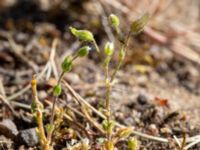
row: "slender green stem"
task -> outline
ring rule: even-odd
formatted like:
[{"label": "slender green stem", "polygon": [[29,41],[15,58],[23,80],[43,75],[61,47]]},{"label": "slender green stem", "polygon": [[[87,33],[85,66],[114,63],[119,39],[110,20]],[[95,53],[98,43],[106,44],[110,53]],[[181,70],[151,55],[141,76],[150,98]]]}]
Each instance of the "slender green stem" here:
[{"label": "slender green stem", "polygon": [[73,62],[73,61],[79,57],[80,56],[76,53],[73,57],[71,61]]},{"label": "slender green stem", "polygon": [[122,61],[124,60],[120,60],[116,67],[116,68],[111,76],[110,82],[112,83],[116,76],[116,75],[122,64]]},{"label": "slender green stem", "polygon": [[[105,79],[106,89],[106,104],[105,108],[107,112],[106,111],[106,115],[107,123],[109,124],[111,123],[111,119],[110,102],[110,97],[112,89],[112,83],[114,79],[115,78],[117,73],[121,66],[124,59],[124,57],[120,57],[119,63],[117,65],[114,71],[111,76],[110,81],[108,78],[109,74],[108,76],[109,61],[110,63],[109,57],[111,56],[107,56],[107,58],[105,60],[105,67],[104,65],[106,75]],[[124,43],[122,44],[121,49],[122,50],[124,51],[124,55],[125,55],[127,50],[126,49],[127,45],[131,35],[131,31],[129,31],[129,32]],[[112,130],[109,129],[107,132],[107,140],[110,141],[111,139],[112,134]]]},{"label": "slender green stem", "polygon": [[[117,73],[121,66],[124,59],[125,58],[120,58],[120,59],[112,75],[111,76],[110,82],[112,83],[115,78]],[[131,29],[128,33],[128,34],[125,41],[122,45],[121,48],[124,52],[125,56],[127,51],[127,47],[131,34]]]},{"label": "slender green stem", "polygon": [[132,31],[131,30],[129,31],[124,44],[124,48],[125,54],[127,52],[127,48],[131,35]]},{"label": "slender green stem", "polygon": [[[57,95],[54,99],[51,111],[50,125],[52,128],[54,123],[55,113],[56,103],[58,99],[58,97]],[[61,81],[65,73],[63,70],[62,73],[60,75],[56,85],[57,86],[61,84]],[[51,140],[53,131],[53,127],[49,132],[47,138],[50,142]],[[72,58],[71,62],[73,62],[76,58],[77,60],[78,56],[76,53]]]},{"label": "slender green stem", "polygon": [[[107,123],[110,124],[111,118],[110,103],[110,99],[111,89],[112,87],[109,82],[107,86],[106,99],[106,112],[107,110],[106,115],[107,119]],[[109,129],[107,132],[107,139],[110,140],[111,140],[112,131]]]},{"label": "slender green stem", "polygon": [[[55,110],[57,99],[58,101],[58,97],[57,95],[53,101],[53,103],[51,111],[50,126],[53,127],[54,117],[55,119]],[[49,131],[49,132],[47,136],[47,138],[50,142],[51,141],[53,130],[53,128]],[[59,77],[57,84],[58,86],[60,84],[65,72],[63,71]]]},{"label": "slender green stem", "polygon": [[98,46],[95,40],[92,41],[92,42],[94,45],[97,52],[100,53],[99,47]]},{"label": "slender green stem", "polygon": [[[109,78],[109,65],[111,57],[112,56],[107,56],[104,61],[105,78],[106,92],[106,99],[105,103],[106,117],[107,122],[109,125],[110,119],[110,94],[111,88]],[[110,134],[109,129],[106,134],[107,134],[107,139],[110,140],[111,138],[111,132]]]},{"label": "slender green stem", "polygon": [[112,56],[107,56],[105,60],[104,59],[104,63],[105,77],[105,82],[107,82],[109,78],[109,64],[111,57]]}]

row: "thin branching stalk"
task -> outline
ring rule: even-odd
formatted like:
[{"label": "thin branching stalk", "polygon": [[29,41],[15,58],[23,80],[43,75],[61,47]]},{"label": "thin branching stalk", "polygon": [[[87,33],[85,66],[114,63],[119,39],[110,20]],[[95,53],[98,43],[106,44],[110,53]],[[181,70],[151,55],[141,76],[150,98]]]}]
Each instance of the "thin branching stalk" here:
[{"label": "thin branching stalk", "polygon": [[112,75],[111,76],[110,82],[112,83],[113,82],[115,78],[117,73],[119,70],[121,66],[127,51],[127,46],[131,35],[131,31],[129,31],[125,41],[124,44],[123,42],[120,51],[121,49],[124,53],[124,57],[120,57],[119,61]]},{"label": "thin branching stalk", "polygon": [[[125,56],[126,50],[127,52],[126,48],[129,40],[130,39],[131,31],[129,31],[129,32],[124,43],[122,45],[120,50],[123,51],[119,53],[123,53],[123,56],[120,56],[119,62],[118,63],[114,71],[111,76],[110,81],[109,78],[109,73],[108,75],[109,69],[108,71],[109,67],[109,64],[111,57],[108,55],[105,60],[105,64],[104,66],[106,77],[105,76],[106,92],[106,103],[105,107],[106,111],[106,115],[107,123],[110,124],[111,122],[111,116],[110,103],[110,99],[112,88],[113,82],[115,78],[117,73],[121,66]],[[110,142],[112,134],[112,130],[108,130],[107,133],[107,138]]]},{"label": "thin branching stalk", "polygon": [[94,40],[92,41],[97,52],[100,53],[100,50],[97,44],[96,40]]},{"label": "thin branching stalk", "polygon": [[[48,132],[47,139],[52,142],[52,135],[54,128],[53,129],[55,114],[56,102],[58,101],[58,97],[60,96],[55,96],[52,107],[51,113],[50,124],[51,130]],[[59,78],[56,85],[57,86],[61,85],[61,82],[65,73],[67,72],[63,70],[59,77]],[[78,55],[76,54],[72,57],[71,62],[71,63],[76,59],[78,58]]]}]

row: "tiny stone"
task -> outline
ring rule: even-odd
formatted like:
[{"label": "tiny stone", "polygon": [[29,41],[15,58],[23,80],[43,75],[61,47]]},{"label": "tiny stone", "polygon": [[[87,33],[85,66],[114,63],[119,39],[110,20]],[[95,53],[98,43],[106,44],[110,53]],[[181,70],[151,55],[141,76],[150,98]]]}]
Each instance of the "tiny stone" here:
[{"label": "tiny stone", "polygon": [[0,123],[0,134],[2,134],[8,138],[9,138],[13,139],[17,136],[18,132],[17,128],[13,121],[9,119],[6,119],[1,122]]},{"label": "tiny stone", "polygon": [[138,103],[142,105],[147,104],[147,97],[145,95],[141,94],[139,94],[137,98]]},{"label": "tiny stone", "polygon": [[159,133],[158,129],[155,124],[150,124],[149,126],[149,130],[155,135],[157,135]]},{"label": "tiny stone", "polygon": [[30,128],[32,129],[28,129],[20,131],[18,135],[18,139],[21,144],[26,144],[24,145],[32,147],[38,144],[39,142],[38,137],[36,132],[36,128]]}]

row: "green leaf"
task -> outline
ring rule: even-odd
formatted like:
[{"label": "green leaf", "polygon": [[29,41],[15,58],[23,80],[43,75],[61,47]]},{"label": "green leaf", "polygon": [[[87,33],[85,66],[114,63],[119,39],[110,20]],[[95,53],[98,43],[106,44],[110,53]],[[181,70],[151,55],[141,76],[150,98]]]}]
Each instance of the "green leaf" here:
[{"label": "green leaf", "polygon": [[142,31],[144,27],[148,22],[149,18],[149,14],[147,13],[145,14],[140,18],[134,21],[131,25],[131,32],[134,33],[138,33]]},{"label": "green leaf", "polygon": [[115,29],[118,28],[120,23],[119,19],[116,15],[112,14],[109,16],[109,21],[112,27],[113,26]]},{"label": "green leaf", "polygon": [[55,86],[53,90],[53,95],[55,96],[59,96],[61,94],[62,90],[61,85],[59,84]]},{"label": "green leaf", "polygon": [[92,33],[90,31],[86,30],[77,30],[76,28],[72,27],[69,28],[72,34],[76,37],[82,41],[94,41],[94,37]]},{"label": "green leaf", "polygon": [[108,122],[107,120],[104,120],[102,124],[104,130],[107,131],[111,132],[115,125],[115,122],[111,120],[111,121]]},{"label": "green leaf", "polygon": [[72,66],[72,62],[71,57],[66,57],[63,62],[62,64],[62,68],[64,72],[69,72],[71,70]]},{"label": "green leaf", "polygon": [[114,50],[114,44],[111,42],[107,42],[104,47],[104,51],[106,55],[111,56],[113,54]]},{"label": "green leaf", "polygon": [[89,51],[92,49],[88,46],[85,46],[81,47],[78,51],[78,55],[81,57],[87,56],[89,53]]},{"label": "green leaf", "polygon": [[46,124],[45,128],[46,128],[47,133],[51,133],[54,129],[54,125],[50,124]]},{"label": "green leaf", "polygon": [[37,106],[35,102],[33,101],[31,105],[31,112],[34,113],[36,112]]}]

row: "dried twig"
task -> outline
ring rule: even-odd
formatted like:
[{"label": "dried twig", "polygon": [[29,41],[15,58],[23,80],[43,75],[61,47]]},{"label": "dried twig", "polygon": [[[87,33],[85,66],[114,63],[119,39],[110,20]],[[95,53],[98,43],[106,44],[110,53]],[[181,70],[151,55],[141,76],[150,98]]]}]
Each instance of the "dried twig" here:
[{"label": "dried twig", "polygon": [[102,133],[100,134],[105,134],[105,132],[99,124],[93,120],[87,110],[86,106],[82,105],[82,107],[81,107],[86,119],[97,129]]},{"label": "dried twig", "polygon": [[175,135],[173,136],[175,141],[177,144],[179,148],[181,148],[181,144],[177,137]]},{"label": "dried twig", "polygon": [[3,85],[2,78],[0,78],[0,95],[1,93],[3,97],[7,97],[6,96],[5,90]]}]

